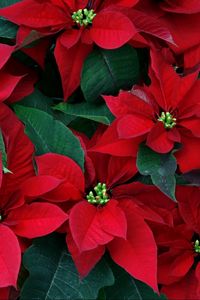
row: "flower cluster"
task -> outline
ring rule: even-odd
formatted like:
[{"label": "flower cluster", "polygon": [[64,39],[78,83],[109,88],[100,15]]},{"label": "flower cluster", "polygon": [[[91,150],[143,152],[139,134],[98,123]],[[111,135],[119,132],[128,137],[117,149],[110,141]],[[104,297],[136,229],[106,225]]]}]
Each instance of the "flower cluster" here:
[{"label": "flower cluster", "polygon": [[[189,300],[200,299],[200,96],[200,37],[199,33],[200,1],[156,0],[5,0],[0,6],[0,243],[0,300],[14,300],[17,296],[27,299],[32,295],[34,299],[63,299],[63,294],[56,282],[57,271],[53,274],[49,263],[48,290],[32,273],[37,261],[32,261],[32,268],[26,267],[31,274],[27,274],[25,261],[32,259],[30,249],[34,249],[35,238],[51,238],[54,232],[65,239],[64,249],[72,259],[76,269],[78,279],[76,289],[81,290],[80,299],[88,299],[80,284],[86,277],[90,285],[89,274],[105,259],[113,275],[115,264],[121,267],[129,279],[141,281],[149,299],[163,299],[162,293],[170,300]],[[119,286],[119,279],[115,275],[115,280],[108,289],[103,285],[105,297],[109,300],[109,291],[119,290],[127,300],[126,284]],[[68,280],[69,269],[63,267],[67,262],[67,255],[58,259],[59,263],[66,259],[61,268],[63,284]],[[56,266],[57,254],[52,250],[50,260]],[[40,249],[37,255],[41,262],[44,255]],[[40,267],[43,274],[47,259]],[[65,299],[75,299],[69,292]]]}]

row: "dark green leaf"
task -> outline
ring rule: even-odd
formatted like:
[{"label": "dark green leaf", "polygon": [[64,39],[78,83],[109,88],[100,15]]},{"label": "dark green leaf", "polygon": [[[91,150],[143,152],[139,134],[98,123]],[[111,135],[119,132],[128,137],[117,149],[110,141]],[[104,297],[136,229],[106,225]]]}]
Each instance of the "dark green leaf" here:
[{"label": "dark green leaf", "polygon": [[148,286],[140,281],[137,280],[132,277],[126,272],[123,269],[116,265],[112,264],[113,265],[112,269],[115,277],[115,283],[113,286],[105,288],[106,295],[106,299],[109,300],[166,300],[167,298],[163,295],[159,296]]},{"label": "dark green leaf", "polygon": [[102,94],[106,94],[113,95],[119,92],[120,89],[128,89],[132,87],[132,85],[138,81],[140,76],[139,60],[138,58],[137,51],[129,45],[127,45],[115,50],[107,50],[99,48],[94,50],[88,57],[84,63],[82,74],[81,85],[82,90],[84,94],[86,101],[91,102],[96,102],[97,98]]},{"label": "dark green leaf", "polygon": [[60,121],[66,125],[67,125],[76,117],[67,115],[66,114],[61,112],[62,111],[53,111],[52,109],[53,103],[53,99],[45,95],[37,89],[35,89],[35,90],[33,93],[26,97],[17,104],[19,104],[28,107],[36,108],[45,112],[53,116],[55,119]]},{"label": "dark green leaf", "polygon": [[172,199],[175,200],[175,188],[176,184],[175,173],[177,166],[176,160],[172,153],[163,154],[157,153],[152,150],[148,147],[141,143],[139,150],[137,158],[137,165],[139,172],[143,175],[150,175],[153,183],[155,185],[165,194]]},{"label": "dark green leaf", "polygon": [[7,155],[4,142],[3,137],[3,136],[0,128],[0,150],[2,162],[3,168],[3,172],[6,173],[12,173],[7,167]]},{"label": "dark green leaf", "polygon": [[0,3],[0,8],[6,7],[21,1],[22,0],[1,0]]},{"label": "dark green leaf", "polygon": [[15,111],[18,116],[25,125],[27,134],[34,144],[36,148],[36,154],[39,155],[50,152],[62,154],[71,158],[79,164],[83,170],[84,162],[84,153],[79,141],[69,129],[61,122],[56,120],[50,115],[45,112],[35,108],[25,107],[21,105],[15,105],[14,108]]},{"label": "dark green leaf", "polygon": [[82,118],[77,117],[77,118],[70,123],[70,128],[73,128],[75,130],[85,134],[88,138],[91,138],[97,129],[98,125],[98,123],[94,122],[94,121]]},{"label": "dark green leaf", "polygon": [[83,103],[71,104],[65,103],[61,103],[55,106],[54,109],[64,112],[66,114],[91,120],[102,123],[108,125],[110,125],[114,118],[107,107],[105,103],[99,103],[95,105],[91,103],[81,102]]},{"label": "dark green leaf", "polygon": [[26,107],[35,108],[43,111],[49,114],[52,114],[51,105],[53,105],[53,99],[50,99],[52,98],[46,96],[37,89],[35,89],[33,93],[29,95],[19,102],[17,103]]},{"label": "dark green leaf", "polygon": [[18,26],[6,20],[2,17],[0,17],[0,37],[3,38],[11,39],[15,39],[17,33],[18,27]]},{"label": "dark green leaf", "polygon": [[200,186],[200,169],[197,169],[193,170],[182,175],[182,178],[191,184],[196,186]]},{"label": "dark green leaf", "polygon": [[60,236],[52,235],[35,240],[33,244],[26,252],[24,256],[24,265],[28,270],[30,275],[22,288],[20,300],[34,299],[43,300],[53,300],[58,299],[62,300],[73,299],[79,300],[80,299],[96,299],[99,291],[102,287],[114,284],[114,279],[113,274],[107,263],[103,260],[93,269],[87,277],[81,280],[77,272],[70,255],[67,250],[65,242]]}]

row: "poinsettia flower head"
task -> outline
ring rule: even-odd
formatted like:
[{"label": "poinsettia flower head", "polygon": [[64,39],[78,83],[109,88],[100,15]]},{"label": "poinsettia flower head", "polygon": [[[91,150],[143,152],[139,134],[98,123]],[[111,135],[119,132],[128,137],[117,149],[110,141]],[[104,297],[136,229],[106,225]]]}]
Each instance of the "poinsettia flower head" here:
[{"label": "poinsettia flower head", "polygon": [[[54,34],[58,32],[60,33],[56,41],[56,45],[54,53],[61,77],[65,101],[78,86],[80,82],[80,76],[83,63],[87,55],[91,52],[93,43],[105,49],[114,49],[122,46],[136,36],[136,41],[142,42],[144,46],[148,45],[148,40],[146,41],[144,37],[140,36],[139,32],[157,37],[165,40],[169,42],[173,42],[169,31],[157,20],[139,11],[134,11],[134,6],[139,2],[135,0],[129,1],[120,0],[118,1],[111,0],[101,1],[68,1],[64,0],[54,1],[47,1],[25,0],[4,8],[0,10],[0,14],[20,26],[17,37],[18,44],[24,43],[24,39],[31,40],[31,35],[36,39]],[[31,54],[38,56],[37,52],[33,50]]]},{"label": "poinsettia flower head", "polygon": [[200,6],[198,0],[186,1],[188,0],[176,0],[162,1],[156,2],[152,0],[140,0],[136,8],[154,17],[158,17],[158,20],[164,24],[168,29],[172,36],[176,46],[171,43],[170,42],[169,46],[174,52],[178,54],[183,53],[193,47],[199,44],[199,31],[197,26],[200,14]]},{"label": "poinsettia flower head", "polygon": [[168,298],[172,300],[183,299],[191,300],[195,299],[199,299],[200,295],[200,267],[198,264],[195,270],[190,270],[186,276],[185,276],[179,281],[170,285],[163,285],[160,293],[164,293]]},{"label": "poinsettia flower head", "polygon": [[[56,202],[60,201],[60,205],[66,209],[69,215],[69,224],[67,231],[67,243],[79,272],[83,276],[87,275],[102,256],[107,248],[114,261],[124,268],[133,276],[149,284],[156,290],[156,247],[152,233],[145,220],[143,211],[139,214],[139,210],[132,200],[127,197],[122,201],[112,196],[114,189],[121,184],[126,182],[133,177],[136,171],[134,158],[118,158],[97,153],[86,154],[90,156],[90,167],[85,175],[87,177],[90,171],[93,175],[93,181],[85,179],[81,168],[73,161],[69,158],[62,155],[50,153],[40,156],[36,158],[38,173],[37,177],[29,179],[28,184],[23,186],[23,190],[26,197],[31,199],[38,196],[38,198]],[[141,261],[141,257],[147,271],[145,274],[140,266]],[[146,256],[146,251],[143,243],[144,239],[149,251],[150,255]],[[91,186],[84,184],[91,182]],[[43,185],[39,184],[43,179]]]},{"label": "poinsettia flower head", "polygon": [[[2,180],[0,190],[0,236],[1,242],[0,265],[2,271],[0,277],[0,288],[10,286],[16,286],[17,279],[21,261],[21,251],[18,237],[32,238],[44,235],[52,232],[60,226],[68,217],[60,208],[52,204],[44,203],[35,203],[25,204],[21,186],[30,177],[34,176],[34,169],[32,160],[34,149],[32,144],[28,138],[24,133],[24,128],[13,112],[5,105],[1,103],[0,116],[0,126],[2,134],[1,145],[1,154],[3,169]],[[3,142],[5,145],[5,150],[3,150]]]},{"label": "poinsettia flower head", "polygon": [[[149,87],[133,87],[132,92],[125,92],[121,91],[117,97],[109,96],[103,96],[112,113],[116,116],[116,120],[111,125],[108,132],[116,132],[114,139],[122,139],[126,141],[129,139],[131,146],[136,138],[136,145],[139,138],[146,140],[146,144],[155,151],[161,153],[166,153],[172,150],[176,142],[182,143],[182,149],[176,154],[181,171],[183,172],[199,167],[198,160],[193,159],[191,164],[191,157],[200,143],[199,138],[198,126],[199,120],[199,102],[198,97],[200,84],[197,78],[198,74],[197,72],[184,77],[180,77],[171,66],[166,63],[158,53],[152,52],[151,56],[152,60],[150,74],[151,83]],[[101,139],[96,146],[96,151],[101,151]],[[196,146],[192,147],[191,142]],[[190,166],[188,163],[190,158]]]},{"label": "poinsettia flower head", "polygon": [[[166,224],[158,224],[152,227],[158,248],[158,282],[163,285],[162,291],[165,291],[167,295],[172,296],[172,299],[176,299],[174,294],[177,292],[176,297],[189,294],[189,286],[185,287],[181,292],[179,285],[183,287],[183,284],[193,279],[193,284],[194,290],[192,291],[192,295],[199,295],[199,266],[200,243],[199,238],[200,231],[199,220],[199,197],[200,189],[196,187],[184,186],[179,186],[177,189],[176,194],[178,202],[177,210],[177,214],[173,214],[173,222],[170,226]],[[188,299],[192,299],[192,297]]]}]

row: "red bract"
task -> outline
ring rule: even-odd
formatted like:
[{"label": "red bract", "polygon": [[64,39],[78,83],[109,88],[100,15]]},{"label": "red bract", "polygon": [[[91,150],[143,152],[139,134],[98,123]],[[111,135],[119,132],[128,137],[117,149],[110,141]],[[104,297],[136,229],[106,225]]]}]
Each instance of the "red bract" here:
[{"label": "red bract", "polygon": [[[13,22],[23,27],[28,26],[20,32],[24,35],[23,31],[27,33],[31,32],[29,28],[36,29],[44,35],[54,34],[59,31],[63,31],[57,40],[55,51],[55,56],[61,75],[65,100],[76,89],[80,81],[80,74],[83,62],[87,55],[92,50],[90,45],[93,41],[102,47],[111,49],[119,47],[126,43],[134,35],[136,31],[131,21],[123,14],[115,9],[111,10],[108,8],[112,4],[109,0],[107,5],[100,6],[99,2],[83,1],[69,1],[46,1],[43,3],[32,0],[26,0],[1,10],[0,14],[9,19]],[[123,1],[118,1],[118,4],[130,6]],[[83,10],[85,8],[90,15],[86,16]],[[138,1],[132,1],[132,6]]]},{"label": "red bract", "polygon": [[[175,142],[182,143],[182,149],[176,155],[182,172],[190,170],[194,168],[199,168],[200,166],[196,157],[197,153],[197,149],[200,145],[199,134],[199,106],[200,102],[198,97],[200,88],[200,82],[197,80],[198,72],[184,77],[180,77],[171,66],[164,62],[162,58],[157,53],[152,53],[152,68],[150,73],[151,83],[150,87],[134,87],[131,92],[121,92],[118,97],[106,96],[104,98],[108,106],[112,112],[117,118],[107,131],[110,132],[116,132],[114,139],[130,139],[130,147],[134,142],[135,137],[138,145],[138,139],[145,140],[147,145],[155,151],[161,153],[166,153],[173,149]],[[102,140],[100,140],[96,146],[96,150],[101,151]]]},{"label": "red bract", "polygon": [[5,144],[7,155],[7,167],[5,165],[3,169],[5,173],[5,167],[9,170],[9,173],[6,172],[3,176],[0,191],[0,238],[1,242],[0,259],[0,266],[2,271],[0,277],[0,288],[12,285],[16,287],[16,283],[18,275],[21,259],[21,251],[17,235],[23,237],[32,238],[44,235],[53,231],[63,223],[67,219],[67,215],[59,208],[53,204],[43,203],[33,203],[29,205],[24,203],[24,199],[22,195],[21,184],[34,175],[34,171],[32,162],[33,150],[33,145],[24,133],[24,128],[12,111],[3,104],[1,104],[0,115],[0,125]]},{"label": "red bract", "polygon": [[158,259],[158,282],[164,285],[163,290],[170,299],[198,299],[199,297],[200,280],[199,273],[199,264],[200,242],[199,240],[200,228],[199,216],[200,210],[199,198],[200,192],[199,188],[193,187],[178,187],[177,192],[178,208],[177,213],[173,215],[173,225],[170,226],[162,225],[155,227],[153,229],[158,247],[159,254]]},{"label": "red bract", "polygon": [[35,39],[60,32],[56,42],[55,52],[54,52],[56,60],[61,76],[64,95],[64,99],[67,99],[72,92],[77,88],[80,82],[80,74],[84,60],[91,50],[93,41],[99,46],[106,49],[114,49],[123,45],[136,35],[136,42],[138,41],[145,45],[148,44],[142,36],[139,36],[138,32],[152,35],[170,42],[173,42],[169,31],[157,20],[139,11],[131,10],[139,0],[125,1],[121,0],[117,1],[113,0],[99,1],[83,1],[49,0],[42,3],[35,0],[25,0],[0,10],[0,14],[20,26],[18,37],[18,42],[23,41],[26,36],[30,34],[31,29],[37,30],[38,34]]},{"label": "red bract", "polygon": [[190,48],[199,44],[199,29],[198,22],[200,15],[200,6],[198,0],[186,1],[188,0],[180,0],[172,1],[174,0],[160,1],[157,3],[152,0],[141,0],[138,4],[137,9],[141,10],[149,14],[154,17],[158,17],[159,21],[163,22],[168,29],[172,36],[175,42],[176,46],[169,44],[175,53],[182,53],[186,51]]},{"label": "red bract", "polygon": [[[156,277],[156,246],[151,231],[146,223],[144,219],[144,211],[139,209],[137,205],[128,196],[117,198],[117,193],[112,196],[117,186],[129,180],[135,173],[135,158],[118,158],[100,154],[93,153],[87,161],[87,174],[86,181],[92,184],[85,189],[85,181],[84,176],[81,170],[70,158],[56,154],[46,154],[37,158],[38,174],[38,179],[34,178],[30,179],[23,189],[26,196],[30,199],[40,194],[40,197],[52,201],[62,201],[62,206],[69,211],[69,226],[67,238],[67,243],[80,275],[85,276],[99,260],[107,249],[115,262],[121,266],[134,277],[145,282],[150,285],[153,289],[157,290]],[[45,184],[37,185],[41,178]],[[148,247],[148,255],[146,255],[146,247]]]},{"label": "red bract", "polygon": [[33,92],[34,86],[37,79],[35,72],[17,61],[17,60],[11,58],[11,54],[15,51],[15,46],[11,46],[0,44],[0,80],[1,84],[0,97],[0,103],[6,100],[9,102],[15,102],[26,96],[32,92]]}]

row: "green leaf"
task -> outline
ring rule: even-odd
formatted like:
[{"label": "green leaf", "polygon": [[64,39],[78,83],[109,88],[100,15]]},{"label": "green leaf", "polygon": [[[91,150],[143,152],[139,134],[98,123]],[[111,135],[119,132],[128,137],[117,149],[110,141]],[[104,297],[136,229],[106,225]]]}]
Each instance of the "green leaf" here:
[{"label": "green leaf", "polygon": [[161,154],[155,152],[148,147],[141,143],[138,153],[137,160],[137,165],[139,172],[143,175],[150,175],[153,183],[155,185],[165,194],[173,200],[176,201],[175,194],[175,190],[176,184],[175,173],[177,166],[176,160],[172,153]]},{"label": "green leaf", "polygon": [[112,262],[112,268],[115,278],[115,283],[113,286],[105,288],[106,298],[108,300],[122,300],[120,299],[127,300],[167,300],[167,298],[163,295],[159,296],[147,285],[137,280],[132,277],[126,272],[121,268],[115,264],[115,266]]},{"label": "green leaf", "polygon": [[[68,125],[75,117],[68,115],[65,114],[60,111],[52,110],[52,107],[54,103],[52,98],[49,97],[45,95],[40,91],[37,89],[35,89],[33,93],[24,98],[19,102],[18,101],[17,105],[19,104],[28,107],[36,108],[45,112],[53,116],[55,119],[60,121],[66,125]],[[16,103],[12,106],[15,107]]]},{"label": "green leaf", "polygon": [[35,299],[41,300],[70,299],[77,299],[75,300],[84,299],[96,299],[99,291],[102,287],[114,284],[114,279],[113,274],[107,263],[103,260],[97,264],[87,277],[81,280],[77,272],[71,257],[67,250],[66,244],[63,238],[54,234],[49,236],[35,240],[30,248],[25,252],[23,261],[24,265],[28,270],[30,275],[26,281],[21,291],[21,295],[20,300]]},{"label": "green leaf", "polygon": [[62,103],[61,103],[55,106],[54,109],[57,110],[64,112],[66,114],[91,120],[102,123],[106,125],[110,125],[114,118],[112,114],[110,112],[105,103],[98,103],[94,105],[95,104],[84,102],[80,103],[74,104]]},{"label": "green leaf", "polygon": [[53,99],[50,99],[52,98],[46,96],[37,89],[35,89],[33,93],[27,96],[20,101],[17,105],[19,104],[24,106],[29,107],[35,108],[43,111],[49,114],[52,114],[51,106],[53,105]]},{"label": "green leaf", "polygon": [[0,128],[0,150],[2,162],[3,167],[3,171],[5,174],[8,173],[12,173],[7,167],[7,155],[4,142],[3,137],[1,130]]},{"label": "green leaf", "polygon": [[2,17],[0,17],[0,37],[3,38],[11,39],[15,39],[17,33],[18,27],[18,26],[12,23],[7,20],[6,20]]},{"label": "green leaf", "polygon": [[11,5],[21,1],[22,0],[1,0],[0,3],[0,8],[3,8]]},{"label": "green leaf", "polygon": [[26,107],[19,105],[15,105],[14,108],[15,111],[18,116],[25,125],[25,130],[27,134],[36,147],[36,154],[39,155],[51,152],[61,154],[70,157],[80,165],[83,170],[84,164],[84,153],[82,149],[78,138],[74,136],[70,129],[69,129],[61,122],[56,120],[50,115],[45,112],[35,108]]},{"label": "green leaf", "polygon": [[126,45],[118,49],[112,50],[107,50],[99,48],[94,50],[87,58],[84,63],[82,74],[81,83],[81,87],[85,97],[86,101],[91,102],[95,102],[100,95],[105,94],[113,95],[118,93],[120,89],[128,89],[139,80],[140,76],[139,59],[136,50],[129,45]]}]

